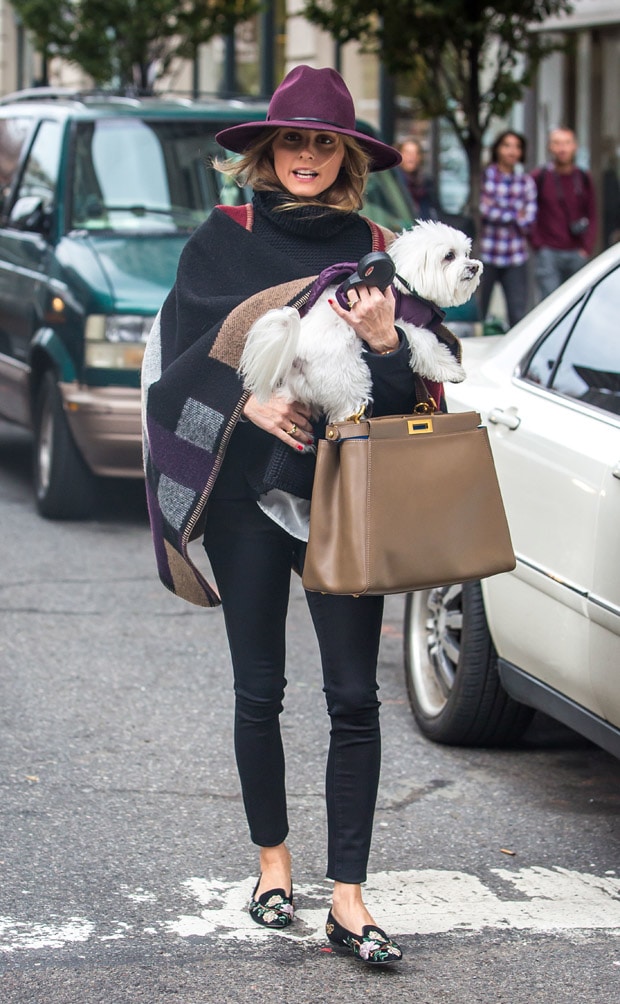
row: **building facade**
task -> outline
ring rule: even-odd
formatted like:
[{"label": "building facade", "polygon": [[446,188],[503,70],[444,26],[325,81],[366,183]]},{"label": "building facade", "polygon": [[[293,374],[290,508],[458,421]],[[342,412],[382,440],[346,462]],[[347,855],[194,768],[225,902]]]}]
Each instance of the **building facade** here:
[{"label": "building facade", "polygon": [[600,247],[604,247],[620,239],[620,5],[617,0],[573,0],[573,12],[566,17],[548,20],[540,29],[562,35],[569,44],[565,52],[554,54],[546,60],[540,70],[533,96],[530,127],[538,162],[543,162],[546,154],[546,139],[549,129],[561,123],[575,129],[580,144],[579,164],[592,171],[599,202],[599,218],[601,222]]}]

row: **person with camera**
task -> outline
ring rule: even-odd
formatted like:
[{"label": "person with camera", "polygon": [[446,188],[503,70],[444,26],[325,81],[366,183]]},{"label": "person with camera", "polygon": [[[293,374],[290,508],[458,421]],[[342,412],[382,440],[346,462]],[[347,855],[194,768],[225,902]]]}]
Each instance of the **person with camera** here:
[{"label": "person with camera", "polygon": [[596,204],[594,187],[590,173],[578,167],[575,162],[578,146],[574,131],[563,126],[551,130],[548,140],[550,163],[532,172],[538,190],[538,213],[530,237],[535,253],[535,273],[541,297],[545,297],[581,268],[593,252],[597,233]]}]

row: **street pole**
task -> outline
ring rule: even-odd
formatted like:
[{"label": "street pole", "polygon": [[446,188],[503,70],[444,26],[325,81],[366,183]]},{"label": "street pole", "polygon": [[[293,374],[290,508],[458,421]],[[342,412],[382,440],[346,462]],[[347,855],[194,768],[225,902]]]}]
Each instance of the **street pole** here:
[{"label": "street pole", "polygon": [[380,64],[379,96],[380,100],[380,108],[379,125],[381,137],[383,141],[389,144],[393,144],[395,135],[395,89],[393,77],[387,71],[384,64]]},{"label": "street pole", "polygon": [[260,75],[260,96],[269,97],[274,91],[274,46],[275,24],[273,2],[268,2],[260,15],[260,31],[259,36],[260,40],[259,53]]},{"label": "street pole", "polygon": [[235,36],[234,31],[224,37],[224,53],[223,76],[222,84],[220,90],[220,96],[225,97],[235,96],[237,92],[236,71],[236,55]]}]

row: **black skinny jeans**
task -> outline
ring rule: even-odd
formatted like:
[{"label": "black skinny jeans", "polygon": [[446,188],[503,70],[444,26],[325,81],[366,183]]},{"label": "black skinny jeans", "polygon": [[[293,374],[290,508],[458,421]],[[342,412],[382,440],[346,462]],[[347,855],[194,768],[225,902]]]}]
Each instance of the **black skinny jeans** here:
[{"label": "black skinny jeans", "polygon": [[[235,694],[235,750],[246,813],[253,842],[260,846],[275,846],[284,841],[288,833],[284,757],[279,721],[285,689],[285,627],[290,588],[291,568],[301,566],[306,546],[282,530],[250,500],[213,500],[209,506],[204,542],[222,601],[233,666]],[[326,780],[328,835],[327,877],[340,882],[357,883],[365,881],[380,768],[380,738],[376,672],[383,608],[383,597],[348,597],[306,593],[321,655],[325,695],[331,724]]]},{"label": "black skinny jeans", "polygon": [[498,266],[485,262],[480,288],[480,296],[481,316],[483,323],[486,317],[494,286],[497,281],[501,286],[505,297],[509,326],[513,327],[527,312],[527,264],[504,266]]}]

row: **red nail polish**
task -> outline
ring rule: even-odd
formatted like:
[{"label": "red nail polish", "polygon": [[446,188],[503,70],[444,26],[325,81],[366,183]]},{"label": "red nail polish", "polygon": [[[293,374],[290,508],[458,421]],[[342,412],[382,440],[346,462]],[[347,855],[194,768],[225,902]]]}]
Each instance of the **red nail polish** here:
[{"label": "red nail polish", "polygon": [[303,451],[304,448],[302,444],[301,446],[300,444],[296,447],[298,451]]},{"label": "red nail polish", "polygon": [[328,298],[328,304],[332,305],[334,301],[333,300]]}]

